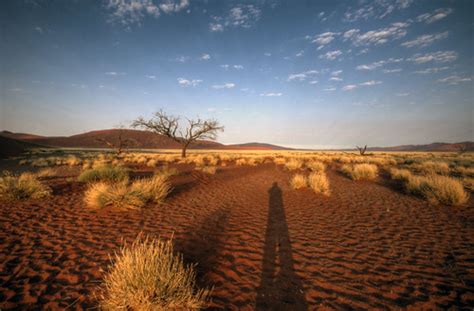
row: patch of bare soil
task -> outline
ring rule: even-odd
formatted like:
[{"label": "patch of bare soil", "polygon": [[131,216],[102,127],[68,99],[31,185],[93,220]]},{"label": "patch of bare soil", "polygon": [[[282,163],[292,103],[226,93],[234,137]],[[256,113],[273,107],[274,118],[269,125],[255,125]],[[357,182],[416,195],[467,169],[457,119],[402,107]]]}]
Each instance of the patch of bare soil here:
[{"label": "patch of bare soil", "polygon": [[[291,190],[289,183],[291,174],[270,164],[253,167],[221,167],[216,175],[206,175],[191,170],[189,166],[180,167],[182,174],[171,179],[175,189],[164,205],[151,205],[140,211],[88,210],[83,203],[84,186],[65,177],[51,178],[46,181],[54,190],[54,196],[49,199],[8,204],[0,203],[0,309],[84,309],[97,307],[95,295],[109,263],[109,256],[119,249],[123,240],[132,241],[140,231],[153,236],[174,237],[176,250],[183,253],[186,261],[197,264],[199,286],[214,286],[212,309],[271,310],[355,309],[426,309],[465,308],[474,305],[474,214],[472,206],[458,207],[432,206],[414,197],[405,195],[381,182],[354,182],[333,171],[327,172],[331,185],[331,197],[319,195],[307,190]],[[146,176],[146,170],[141,170],[137,176]]]}]

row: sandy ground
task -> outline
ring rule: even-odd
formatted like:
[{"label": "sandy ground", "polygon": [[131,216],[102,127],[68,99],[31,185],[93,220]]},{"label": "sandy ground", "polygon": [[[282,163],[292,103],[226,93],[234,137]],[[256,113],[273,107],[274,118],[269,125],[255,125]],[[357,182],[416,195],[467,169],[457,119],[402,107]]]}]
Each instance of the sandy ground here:
[{"label": "sandy ground", "polygon": [[[176,251],[183,252],[186,262],[197,263],[199,286],[214,286],[211,309],[251,310],[380,309],[460,309],[474,306],[474,218],[473,199],[464,207],[431,206],[424,201],[401,193],[396,186],[383,179],[378,182],[353,182],[333,170],[328,171],[332,192],[329,198],[308,190],[291,190],[289,181],[292,174],[270,163],[256,167],[222,167],[216,175],[207,176],[191,170],[191,166],[180,166],[182,174],[171,179],[175,189],[164,205],[151,205],[141,211],[89,210],[83,204],[84,185],[59,176],[45,180],[54,189],[54,196],[49,199],[8,204],[0,203],[0,309],[84,309],[97,307],[95,294],[109,263],[109,255],[118,250],[123,240],[132,241],[140,231],[153,236],[174,237]],[[139,176],[151,174],[143,169]]]}]

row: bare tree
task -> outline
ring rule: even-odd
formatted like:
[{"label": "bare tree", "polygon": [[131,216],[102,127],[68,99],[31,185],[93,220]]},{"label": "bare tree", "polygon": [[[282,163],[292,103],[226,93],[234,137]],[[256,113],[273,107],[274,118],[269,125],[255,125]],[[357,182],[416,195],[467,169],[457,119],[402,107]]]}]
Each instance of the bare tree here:
[{"label": "bare tree", "polygon": [[103,138],[97,138],[96,140],[100,142],[105,143],[107,146],[115,151],[117,156],[121,156],[125,149],[128,148],[133,145],[133,141],[129,139],[123,138],[123,131],[121,128],[118,133],[117,139],[116,143],[105,139]]},{"label": "bare tree", "polygon": [[458,149],[458,154],[461,155],[467,152],[468,150],[467,145],[465,144],[461,144]]},{"label": "bare tree", "polygon": [[182,157],[186,158],[186,151],[190,144],[198,140],[208,139],[209,140],[215,140],[219,131],[223,131],[224,127],[220,125],[218,121],[213,119],[205,120],[199,118],[195,119],[186,119],[186,125],[180,124],[180,117],[169,115],[161,110],[156,112],[152,118],[146,121],[142,116],[132,122],[132,127],[137,128],[142,128],[168,137],[181,144],[182,148]]},{"label": "bare tree", "polygon": [[362,148],[363,147],[356,146],[359,151],[360,155],[363,156],[365,155],[367,147],[367,145],[366,145]]}]

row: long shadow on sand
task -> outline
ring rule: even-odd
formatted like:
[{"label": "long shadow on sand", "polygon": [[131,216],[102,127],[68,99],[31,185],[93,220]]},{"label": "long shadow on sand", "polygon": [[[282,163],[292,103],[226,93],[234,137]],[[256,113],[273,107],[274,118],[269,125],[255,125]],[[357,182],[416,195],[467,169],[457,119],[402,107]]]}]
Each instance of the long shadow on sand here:
[{"label": "long shadow on sand", "polygon": [[301,280],[294,270],[294,264],[291,243],[284,209],[281,189],[275,181],[272,186],[268,191],[269,195],[269,207],[263,258],[261,282],[257,292],[256,310],[307,310],[307,305]]}]

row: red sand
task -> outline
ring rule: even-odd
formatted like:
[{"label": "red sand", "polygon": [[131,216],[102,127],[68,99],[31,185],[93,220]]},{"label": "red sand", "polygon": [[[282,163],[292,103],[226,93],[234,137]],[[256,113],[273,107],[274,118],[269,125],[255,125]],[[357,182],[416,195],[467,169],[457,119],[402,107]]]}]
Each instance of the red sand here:
[{"label": "red sand", "polygon": [[152,236],[169,237],[174,231],[175,249],[182,252],[187,262],[197,263],[199,286],[214,286],[212,307],[238,310],[265,309],[272,310],[337,309],[458,309],[472,307],[474,303],[474,214],[471,198],[470,206],[460,207],[432,206],[414,197],[402,194],[386,182],[354,182],[333,171],[329,171],[332,194],[328,198],[307,190],[292,190],[289,185],[290,173],[269,164],[256,167],[225,167],[212,177],[193,172],[189,166],[181,166],[182,175],[173,179],[175,190],[164,206],[151,205],[141,211],[89,210],[82,203],[85,186],[62,177],[52,178],[46,181],[55,190],[52,199],[5,204],[0,209],[0,309],[79,309],[92,308],[97,305],[94,295],[109,264],[109,255],[118,250],[123,239],[130,241],[141,231]]}]

